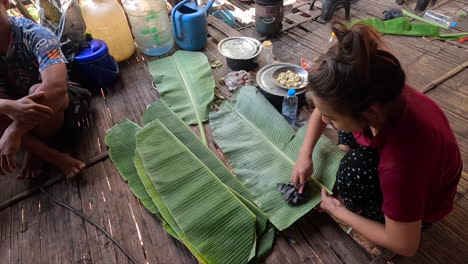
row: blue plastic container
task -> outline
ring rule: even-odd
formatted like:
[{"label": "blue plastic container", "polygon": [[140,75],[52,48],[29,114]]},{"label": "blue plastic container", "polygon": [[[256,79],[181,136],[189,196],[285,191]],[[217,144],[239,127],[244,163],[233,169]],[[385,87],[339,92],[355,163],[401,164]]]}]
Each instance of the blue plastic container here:
[{"label": "blue plastic container", "polygon": [[109,53],[107,45],[104,41],[96,39],[92,39],[94,40],[88,41],[86,47],[81,49],[74,62],[77,70],[79,73],[84,85],[91,88],[109,88],[116,82],[119,76],[119,69],[118,65],[114,59]]},{"label": "blue plastic container", "polygon": [[235,27],[235,18],[231,11],[227,10],[219,10],[212,13],[213,16],[223,21],[228,25],[232,27]]}]

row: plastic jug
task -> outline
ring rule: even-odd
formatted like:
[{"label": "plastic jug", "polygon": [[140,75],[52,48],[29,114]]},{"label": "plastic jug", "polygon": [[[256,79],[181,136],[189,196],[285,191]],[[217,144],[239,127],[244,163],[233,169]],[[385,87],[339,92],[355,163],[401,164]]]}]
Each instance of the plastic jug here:
[{"label": "plastic jug", "polygon": [[134,37],[139,50],[148,55],[153,56],[159,56],[169,51],[174,46],[174,41],[172,33],[172,29],[166,9],[166,5],[164,0],[124,0],[123,5],[131,24]]},{"label": "plastic jug", "polygon": [[82,15],[86,23],[88,33],[92,34],[93,38],[100,39],[106,42],[110,53],[118,62],[128,59],[134,52],[135,48],[134,42],[123,8],[114,0],[85,0],[81,5]]},{"label": "plastic jug", "polygon": [[174,7],[171,14],[173,26],[174,37],[178,46],[183,49],[193,51],[201,50],[206,46],[208,33],[207,26],[207,15],[215,0],[210,0],[205,8],[197,4],[197,0],[194,0],[194,3],[189,3],[190,0],[184,0]]}]

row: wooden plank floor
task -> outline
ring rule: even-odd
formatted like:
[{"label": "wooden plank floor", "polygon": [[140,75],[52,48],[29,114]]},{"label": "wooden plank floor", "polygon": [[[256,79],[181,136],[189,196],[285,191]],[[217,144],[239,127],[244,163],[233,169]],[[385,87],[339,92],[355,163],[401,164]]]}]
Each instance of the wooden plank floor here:
[{"label": "wooden plank floor", "polygon": [[[39,193],[0,211],[0,263],[129,263],[126,257],[98,230],[67,210],[55,204]],[[86,170],[77,182],[61,182],[47,189],[53,196],[81,211],[102,226],[120,242],[139,263],[197,263],[185,247],[165,233],[156,218],[146,211],[132,194],[109,160],[105,160]],[[420,251],[412,258],[395,257],[391,260],[396,263],[466,263],[468,255],[468,133],[468,69],[465,70],[427,94],[442,106],[456,134],[462,152],[465,169],[458,191],[455,209],[448,217],[424,234]],[[102,91],[102,95],[95,96],[87,126],[81,137],[73,140],[76,155],[84,161],[107,150],[104,144],[105,131],[126,118],[138,123],[147,104],[154,102],[158,96],[151,84],[151,77],[147,70],[147,57],[136,55],[132,60],[121,64],[121,80],[111,89]],[[370,263],[374,257],[361,247],[325,214],[311,212],[290,228],[279,234],[273,250],[264,263]],[[409,84],[419,89],[468,59],[467,45],[415,38],[386,36],[389,48],[401,61],[407,71]],[[281,34],[273,40],[275,56],[282,61],[299,63],[299,58],[313,59],[326,48],[328,39],[331,33],[329,27],[310,20]],[[393,0],[361,0],[353,4],[352,19],[379,17],[384,9],[396,6]],[[241,34],[223,24],[217,23],[215,27],[210,27],[210,40],[205,50],[208,57],[223,60],[216,47],[217,42],[223,37]],[[286,16],[284,27],[321,15],[319,8],[309,11],[307,5],[300,6]],[[26,189],[22,182],[15,181],[10,178],[0,181],[0,202]],[[436,6],[439,11],[452,14],[468,5],[462,0],[439,0]],[[230,71],[224,66],[213,71],[217,80]],[[255,36],[252,26],[239,31],[244,35]],[[217,155],[222,156],[211,141],[210,146]],[[234,3],[245,11],[249,5]],[[343,11],[339,10],[336,15],[343,17]],[[229,94],[222,86],[221,93]],[[465,29],[465,24],[461,23],[460,30]]]}]

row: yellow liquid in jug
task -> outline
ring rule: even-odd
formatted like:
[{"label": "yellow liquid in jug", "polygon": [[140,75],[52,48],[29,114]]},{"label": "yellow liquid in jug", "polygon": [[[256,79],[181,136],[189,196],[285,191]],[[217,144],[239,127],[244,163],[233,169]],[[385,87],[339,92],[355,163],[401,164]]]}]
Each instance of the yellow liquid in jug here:
[{"label": "yellow liquid in jug", "polygon": [[119,62],[127,59],[135,52],[135,45],[123,8],[114,0],[81,0],[81,6],[82,14],[86,24],[88,33],[92,34],[93,38],[105,41],[108,46],[111,55]]}]

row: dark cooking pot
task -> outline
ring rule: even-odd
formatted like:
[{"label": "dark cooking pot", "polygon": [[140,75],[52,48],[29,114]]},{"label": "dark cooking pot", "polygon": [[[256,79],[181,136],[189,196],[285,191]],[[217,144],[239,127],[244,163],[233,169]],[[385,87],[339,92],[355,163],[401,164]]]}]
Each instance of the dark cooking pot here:
[{"label": "dark cooking pot", "polygon": [[257,32],[264,35],[272,36],[280,32],[282,26],[282,22],[284,15],[284,11],[283,0],[256,0],[255,11],[255,27]]},{"label": "dark cooking pot", "polygon": [[262,50],[262,44],[257,40],[252,38],[244,37],[232,37],[221,40],[218,45],[218,49],[221,54],[226,57],[226,62],[229,68],[235,71],[244,70],[248,71],[255,69],[258,65],[257,61]]}]

